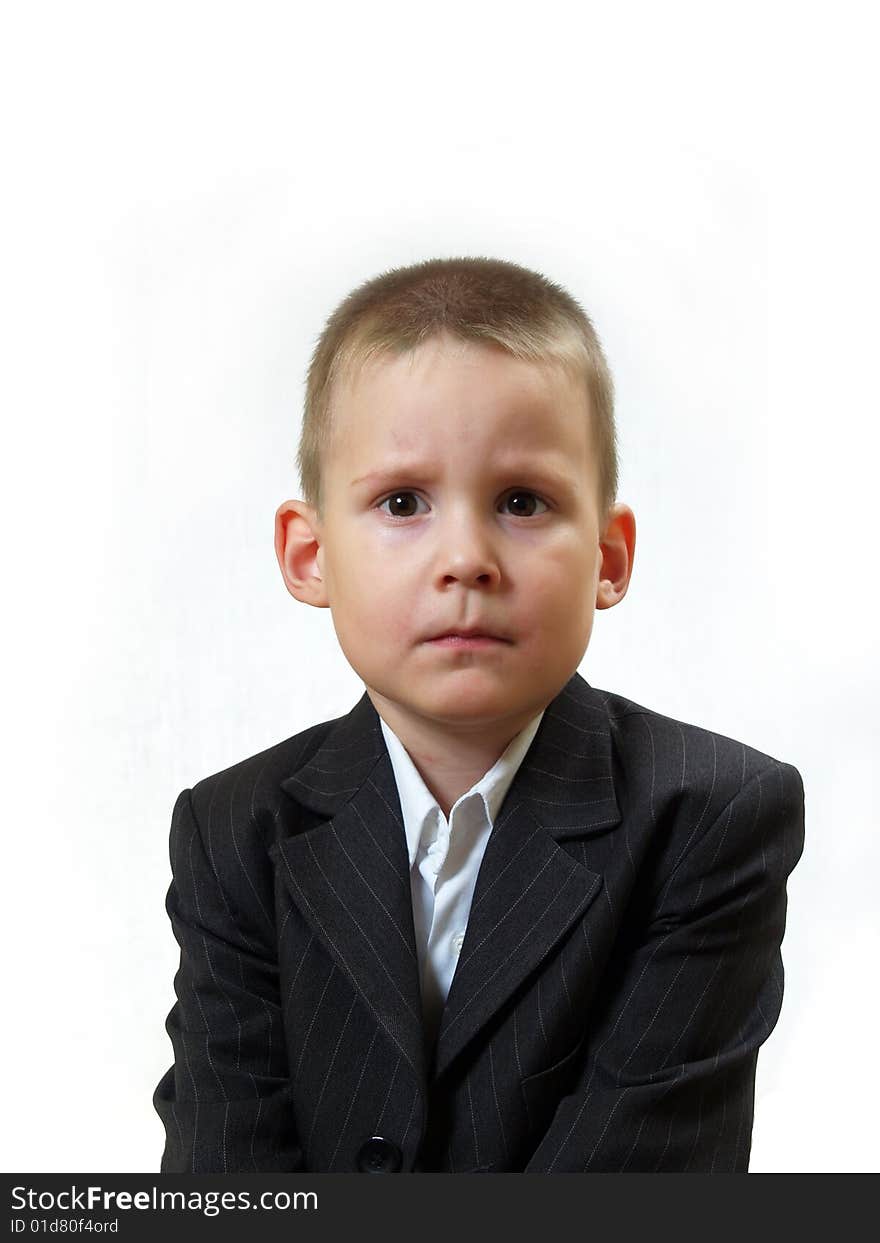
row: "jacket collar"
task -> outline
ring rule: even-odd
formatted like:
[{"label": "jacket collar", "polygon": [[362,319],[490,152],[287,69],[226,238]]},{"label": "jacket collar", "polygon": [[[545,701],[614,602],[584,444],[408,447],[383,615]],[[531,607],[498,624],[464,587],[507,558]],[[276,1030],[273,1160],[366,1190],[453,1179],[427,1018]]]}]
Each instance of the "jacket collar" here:
[{"label": "jacket collar", "polygon": [[[460,957],[440,1025],[432,1074],[440,1076],[596,897],[602,878],[586,867],[576,843],[596,833],[609,831],[621,820],[613,779],[613,743],[606,697],[575,673],[550,704],[508,791],[486,847]],[[393,769],[375,709],[366,691],[351,711],[333,724],[315,753],[280,785],[287,794],[321,818],[311,828],[284,839],[278,844],[282,874],[302,914],[362,995],[374,1015],[420,1080],[426,1069],[406,838]]]}]

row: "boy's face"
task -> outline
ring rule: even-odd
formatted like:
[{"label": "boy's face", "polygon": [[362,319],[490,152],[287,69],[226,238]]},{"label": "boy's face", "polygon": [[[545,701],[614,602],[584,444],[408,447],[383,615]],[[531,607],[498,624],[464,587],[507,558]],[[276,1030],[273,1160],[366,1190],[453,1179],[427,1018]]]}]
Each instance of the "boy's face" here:
[{"label": "boy's face", "polygon": [[[579,665],[590,639],[594,609],[615,603],[627,590],[635,531],[631,511],[618,505],[600,532],[597,474],[583,388],[557,366],[521,362],[499,348],[445,338],[435,337],[407,355],[374,360],[361,369],[354,383],[336,389],[334,441],[323,471],[325,510],[322,522],[304,502],[284,502],[276,517],[276,549],[288,587],[297,598],[330,609],[342,651],[393,728],[413,718],[466,731],[506,724],[518,729],[557,694]],[[492,637],[469,643],[437,636],[474,628]]]}]

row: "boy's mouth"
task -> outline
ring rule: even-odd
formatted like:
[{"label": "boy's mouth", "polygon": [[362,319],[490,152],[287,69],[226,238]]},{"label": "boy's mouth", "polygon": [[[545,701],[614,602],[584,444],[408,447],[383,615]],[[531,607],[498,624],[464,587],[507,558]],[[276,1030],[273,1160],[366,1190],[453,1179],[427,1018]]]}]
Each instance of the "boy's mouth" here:
[{"label": "boy's mouth", "polygon": [[474,628],[453,628],[428,637],[427,641],[436,645],[460,647],[479,647],[502,643],[509,643],[510,639],[484,629]]}]

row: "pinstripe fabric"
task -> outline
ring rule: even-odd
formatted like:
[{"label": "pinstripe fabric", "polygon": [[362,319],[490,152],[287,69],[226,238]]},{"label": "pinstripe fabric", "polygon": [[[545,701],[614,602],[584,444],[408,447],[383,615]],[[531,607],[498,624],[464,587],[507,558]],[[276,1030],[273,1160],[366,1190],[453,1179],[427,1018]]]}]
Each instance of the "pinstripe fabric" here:
[{"label": "pinstripe fabric", "polygon": [[181,950],[175,1004],[166,1020],[175,1058],[153,1095],[166,1132],[162,1172],[353,1171],[363,1142],[380,1134],[400,1148],[404,1172],[744,1171],[748,1168],[757,1052],[779,1018],[787,880],[805,842],[803,785],[796,769],[731,739],[665,717],[589,685],[576,673],[551,704],[500,808],[480,869],[465,938],[430,1065],[425,1060],[406,842],[394,775],[377,716],[366,693],[348,715],[316,726],[181,792],[172,815],[168,913]]}]

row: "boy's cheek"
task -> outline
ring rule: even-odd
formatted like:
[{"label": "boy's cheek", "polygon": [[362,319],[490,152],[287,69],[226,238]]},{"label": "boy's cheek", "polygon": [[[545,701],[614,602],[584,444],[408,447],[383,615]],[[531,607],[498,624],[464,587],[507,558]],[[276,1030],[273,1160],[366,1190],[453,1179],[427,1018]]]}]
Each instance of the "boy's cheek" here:
[{"label": "boy's cheek", "polygon": [[549,605],[558,603],[561,597],[570,602],[582,586],[585,595],[593,582],[595,572],[592,566],[588,565],[583,557],[575,557],[550,549],[548,554],[531,563],[529,577],[529,596],[539,607],[542,602]]}]

